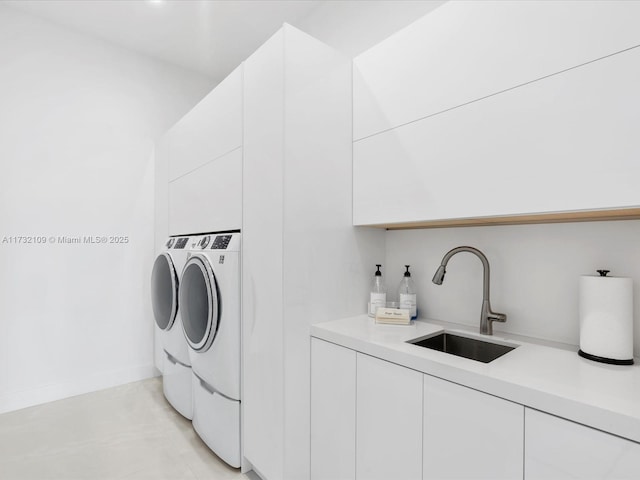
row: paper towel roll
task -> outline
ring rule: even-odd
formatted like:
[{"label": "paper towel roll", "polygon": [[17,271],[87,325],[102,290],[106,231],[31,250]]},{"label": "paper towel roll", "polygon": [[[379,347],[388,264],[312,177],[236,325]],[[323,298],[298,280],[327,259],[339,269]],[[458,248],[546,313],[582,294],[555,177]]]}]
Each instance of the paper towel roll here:
[{"label": "paper towel roll", "polygon": [[627,362],[633,360],[633,283],[632,278],[600,276],[581,276],[579,286],[580,349],[587,357],[592,356],[601,358],[593,359],[610,363]]}]

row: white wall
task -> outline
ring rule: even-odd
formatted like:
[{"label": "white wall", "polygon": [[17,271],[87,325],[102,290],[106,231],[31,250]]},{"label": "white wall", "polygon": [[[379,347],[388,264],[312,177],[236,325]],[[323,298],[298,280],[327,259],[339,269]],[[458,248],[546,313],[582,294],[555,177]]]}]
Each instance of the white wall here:
[{"label": "white wall", "polygon": [[327,0],[322,2],[306,16],[294,23],[296,27],[347,55],[352,57],[357,55],[385,39],[394,33],[443,4],[447,0]]},{"label": "white wall", "polygon": [[[154,236],[154,181],[153,148],[154,140],[210,90],[211,82],[203,77],[81,35],[62,30],[57,26],[0,6],[0,306],[0,412],[143,378],[153,374],[153,324],[148,291]],[[121,235],[130,238],[127,245],[54,244],[48,240],[40,245],[9,244],[5,237],[30,235],[48,237],[87,235],[101,236]]]},{"label": "white wall", "polygon": [[578,296],[578,277],[584,274],[596,274],[595,269],[610,269],[611,275],[632,277],[634,282],[635,322],[634,326],[635,356],[640,355],[640,220],[534,225],[475,227],[393,231],[388,231],[386,241],[386,263],[387,285],[396,290],[405,264],[410,264],[417,287],[419,316],[477,326],[479,322],[482,293],[482,264],[473,254],[461,253],[450,259],[444,283],[440,286],[434,285],[431,280],[445,253],[452,248],[462,245],[476,246],[488,257],[491,268],[491,301],[494,310],[509,315],[506,324],[494,323],[494,331],[504,331],[576,345],[579,341]]}]

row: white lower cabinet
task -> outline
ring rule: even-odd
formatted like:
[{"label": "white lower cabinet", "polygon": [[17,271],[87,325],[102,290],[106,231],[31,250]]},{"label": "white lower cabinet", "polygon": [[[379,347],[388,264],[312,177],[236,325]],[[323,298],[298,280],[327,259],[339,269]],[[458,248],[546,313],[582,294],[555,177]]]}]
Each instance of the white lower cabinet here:
[{"label": "white lower cabinet", "polygon": [[424,423],[423,478],[433,480],[456,479],[522,479],[523,450],[524,406],[434,377],[425,374],[424,381]]},{"label": "white lower cabinet", "polygon": [[525,419],[525,480],[574,479],[596,479],[601,480],[636,479],[640,478],[640,444],[551,415],[527,408]]},{"label": "white lower cabinet", "polygon": [[635,480],[640,479],[640,444],[551,415],[527,408],[522,405],[327,342],[313,337],[311,344],[311,480],[476,480],[487,479],[562,480],[566,479]]},{"label": "white lower cabinet", "polygon": [[420,480],[422,476],[422,408],[423,374],[407,368],[363,354],[357,353],[356,408],[356,480]]},{"label": "white lower cabinet", "polygon": [[313,338],[311,342],[311,480],[354,480],[356,471],[355,460],[356,434],[356,352],[334,344]]}]

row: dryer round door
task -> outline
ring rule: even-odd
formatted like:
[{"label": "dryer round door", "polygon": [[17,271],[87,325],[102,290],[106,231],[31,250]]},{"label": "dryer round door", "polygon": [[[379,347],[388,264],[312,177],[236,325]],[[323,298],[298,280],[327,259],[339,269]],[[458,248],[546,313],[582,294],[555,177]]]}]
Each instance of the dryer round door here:
[{"label": "dryer round door", "polygon": [[188,343],[193,350],[203,352],[209,349],[217,333],[220,312],[218,284],[213,271],[206,257],[199,255],[194,255],[187,262],[183,270],[179,292],[183,329]]},{"label": "dryer round door", "polygon": [[152,307],[156,323],[161,330],[168,330],[172,327],[176,317],[178,309],[178,277],[172,260],[169,254],[163,253],[156,258],[153,266],[151,278]]}]

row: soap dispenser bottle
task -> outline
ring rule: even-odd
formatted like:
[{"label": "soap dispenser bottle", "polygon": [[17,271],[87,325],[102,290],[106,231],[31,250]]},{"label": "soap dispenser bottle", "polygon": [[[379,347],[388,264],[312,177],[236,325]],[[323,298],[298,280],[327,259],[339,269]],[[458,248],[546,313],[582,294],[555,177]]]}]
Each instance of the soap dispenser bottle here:
[{"label": "soap dispenser bottle", "polygon": [[399,308],[409,310],[410,318],[413,320],[417,318],[417,300],[415,286],[410,274],[409,269],[410,265],[405,265],[406,270],[398,288]]},{"label": "soap dispenser bottle", "polygon": [[380,270],[382,265],[376,263],[377,270],[374,275],[370,290],[369,309],[368,315],[374,318],[378,307],[384,308],[386,305],[386,292],[383,281],[382,274]]}]

